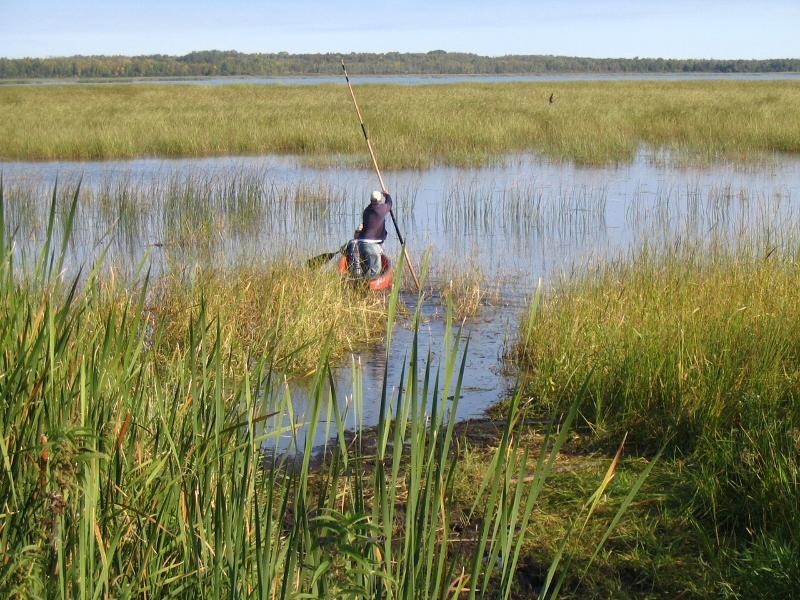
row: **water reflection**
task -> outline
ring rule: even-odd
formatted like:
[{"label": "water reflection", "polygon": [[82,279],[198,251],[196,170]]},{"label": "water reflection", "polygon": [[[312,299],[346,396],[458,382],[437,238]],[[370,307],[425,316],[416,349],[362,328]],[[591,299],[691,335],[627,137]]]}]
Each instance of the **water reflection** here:
[{"label": "water reflection", "polygon": [[[631,165],[589,168],[545,161],[529,156],[512,157],[500,165],[477,169],[439,168],[423,171],[399,171],[388,174],[387,182],[395,197],[398,221],[415,255],[429,248],[435,258],[469,259],[491,277],[508,275],[528,286],[540,276],[549,279],[556,271],[592,256],[616,253],[656,234],[665,238],[686,227],[696,231],[746,226],[757,220],[790,218],[800,187],[800,160],[780,158],[756,169],[727,164],[706,168],[680,168],[643,150]],[[146,252],[178,261],[208,260],[231,263],[254,256],[296,255],[298,259],[338,249],[351,235],[375,182],[371,170],[310,168],[291,158],[261,157],[61,163],[3,163],[8,225],[17,231],[17,243],[30,254],[42,240],[51,191],[58,179],[57,213],[61,222],[78,181],[82,184],[75,224],[72,265],[91,260],[105,243],[111,243],[111,256],[122,265],[136,265]],[[387,251],[397,253],[396,241],[390,235]]]}]

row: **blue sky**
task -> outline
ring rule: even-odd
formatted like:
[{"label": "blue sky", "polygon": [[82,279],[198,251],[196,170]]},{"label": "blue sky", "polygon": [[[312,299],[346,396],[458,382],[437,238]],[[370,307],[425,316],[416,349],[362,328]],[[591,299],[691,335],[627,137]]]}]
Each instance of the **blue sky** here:
[{"label": "blue sky", "polygon": [[359,2],[328,0],[265,1],[153,0],[0,0],[0,56],[11,57],[86,54],[180,54],[203,49],[233,49],[245,52],[422,52],[437,49],[472,52],[487,55],[518,54],[553,54],[602,57],[745,58],[800,57],[800,0],[732,1],[570,0],[418,1]]}]

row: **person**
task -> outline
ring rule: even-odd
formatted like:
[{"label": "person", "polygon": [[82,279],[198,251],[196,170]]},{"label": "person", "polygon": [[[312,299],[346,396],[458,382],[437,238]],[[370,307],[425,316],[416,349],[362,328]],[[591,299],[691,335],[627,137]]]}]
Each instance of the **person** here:
[{"label": "person", "polygon": [[348,261],[350,272],[353,278],[358,279],[362,278],[362,270],[361,259],[358,247],[358,237],[363,225],[359,225],[355,231],[352,239],[348,241],[344,252],[348,259]]},{"label": "person", "polygon": [[382,247],[387,235],[385,224],[386,218],[392,209],[392,198],[388,193],[375,190],[371,195],[370,203],[363,211],[361,227],[356,231],[357,251],[358,256],[356,260],[358,267],[351,262],[354,274],[362,275],[368,279],[374,279],[381,275],[382,267]]}]

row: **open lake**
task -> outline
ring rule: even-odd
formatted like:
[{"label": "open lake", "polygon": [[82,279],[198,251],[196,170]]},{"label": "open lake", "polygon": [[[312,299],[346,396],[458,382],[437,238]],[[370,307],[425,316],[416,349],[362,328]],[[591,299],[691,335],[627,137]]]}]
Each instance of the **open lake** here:
[{"label": "open lake", "polygon": [[[800,80],[800,73],[768,73],[558,73],[527,75],[383,75],[358,75],[352,80],[359,84],[427,85],[436,84],[477,83],[550,82],[585,81],[767,81]],[[343,76],[286,76],[264,77],[229,76],[224,77],[171,78],[89,79],[41,79],[0,81],[0,85],[127,84],[183,84],[215,86],[245,84],[270,85],[301,85],[342,84]]]}]

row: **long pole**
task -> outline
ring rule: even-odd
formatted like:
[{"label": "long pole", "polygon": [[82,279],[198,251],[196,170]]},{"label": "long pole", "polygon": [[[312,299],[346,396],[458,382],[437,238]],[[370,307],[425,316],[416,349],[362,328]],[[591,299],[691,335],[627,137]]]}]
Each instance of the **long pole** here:
[{"label": "long pole", "polygon": [[[385,194],[389,193],[383,178],[366,128],[364,122],[362,115],[357,103],[353,88],[348,75],[343,58],[341,62],[344,73],[359,120],[362,131],[382,190]],[[404,255],[406,264],[418,290],[421,286],[412,264],[402,235],[397,224],[393,211],[390,208],[390,216]]]}]

